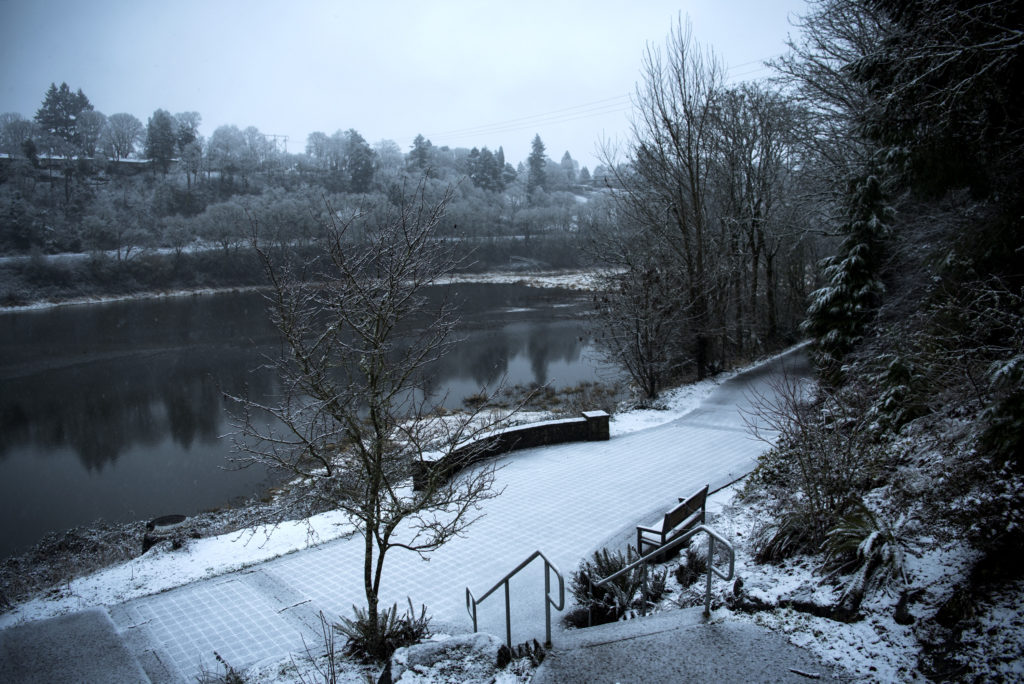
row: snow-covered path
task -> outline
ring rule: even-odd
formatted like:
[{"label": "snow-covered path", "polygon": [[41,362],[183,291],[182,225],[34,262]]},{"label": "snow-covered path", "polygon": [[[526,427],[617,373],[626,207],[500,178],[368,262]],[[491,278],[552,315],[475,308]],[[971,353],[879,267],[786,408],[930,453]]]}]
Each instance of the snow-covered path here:
[{"label": "snow-covered path", "polygon": [[[746,473],[767,445],[751,437],[743,418],[756,394],[771,394],[773,380],[785,369],[790,376],[803,376],[809,371],[802,349],[723,382],[698,409],[670,423],[599,442],[587,442],[515,452],[502,460],[498,480],[505,493],[485,505],[485,517],[470,528],[467,536],[452,541],[425,561],[411,553],[394,549],[387,559],[381,601],[385,605],[427,604],[434,631],[468,631],[472,625],[465,609],[465,588],[479,596],[535,550],[542,550],[568,577],[579,561],[612,538],[622,536],[640,522],[653,522],[673,503],[709,482],[714,490]],[[352,605],[362,605],[362,538],[340,539],[245,570],[111,607],[111,617],[147,670],[163,670],[172,678],[194,679],[204,666],[213,670],[215,650],[236,669],[302,649],[320,644],[318,612],[322,610],[329,620],[351,615]],[[543,564],[538,561],[511,582],[513,641],[544,637]],[[500,590],[479,607],[480,630],[504,636],[504,601]]]}]

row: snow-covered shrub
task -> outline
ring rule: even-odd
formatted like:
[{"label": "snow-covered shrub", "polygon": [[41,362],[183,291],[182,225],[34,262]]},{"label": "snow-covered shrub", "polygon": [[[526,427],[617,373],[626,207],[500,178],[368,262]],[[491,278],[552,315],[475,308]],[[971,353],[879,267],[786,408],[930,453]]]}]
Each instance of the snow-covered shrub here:
[{"label": "snow-covered shrub", "polygon": [[817,551],[827,534],[876,482],[888,463],[885,449],[874,439],[864,408],[855,393],[823,390],[814,401],[806,401],[800,385],[784,382],[776,387],[776,399],[760,402],[757,419],[769,425],[773,433],[779,436],[775,447],[762,456],[747,486],[747,494],[765,498],[771,516],[755,531],[755,558],[760,562],[776,562],[800,552]]},{"label": "snow-covered shrub", "polygon": [[1010,464],[997,465],[989,463],[989,468],[978,472],[979,476],[974,484],[966,493],[952,501],[950,507],[955,521],[963,526],[972,545],[980,549],[992,549],[998,552],[1009,549],[1016,553],[1024,536],[1024,474],[1015,471]]},{"label": "snow-covered shrub", "polygon": [[[641,564],[604,585],[595,587],[593,583],[621,571],[639,557],[630,545],[624,555],[621,551],[613,553],[606,548],[593,553],[592,560],[582,561],[570,579],[570,589],[577,605],[589,613],[589,624],[600,624],[617,620],[629,611],[637,607],[643,609],[645,601],[657,601],[665,587],[665,573],[663,572],[644,589],[647,567]],[[655,597],[651,587],[661,587]]]},{"label": "snow-covered shrub", "polygon": [[828,532],[825,548],[826,554],[825,567],[833,570],[834,574],[849,574],[844,582],[840,602],[857,607],[865,594],[870,591],[884,586],[895,579],[899,579],[905,584],[904,560],[906,552],[906,541],[900,533],[901,525],[891,526],[884,523],[862,502],[842,518],[837,526]]},{"label": "snow-covered shrub", "polygon": [[415,612],[411,600],[409,600],[409,609],[403,616],[398,613],[397,604],[380,612],[377,617],[378,625],[375,630],[367,611],[354,606],[355,619],[341,618],[341,622],[334,625],[334,629],[346,638],[345,654],[369,662],[386,662],[396,649],[419,642],[430,636],[429,625],[429,618],[426,613],[426,607],[422,606],[418,617]]},{"label": "snow-covered shrub", "polygon": [[[226,659],[214,650],[215,659],[218,664],[216,671],[209,671],[204,666],[196,680],[201,684],[244,684],[245,678],[242,673],[228,663]],[[219,671],[223,668],[223,672]]]},{"label": "snow-covered shrub", "polygon": [[687,547],[685,551],[685,561],[678,566],[674,572],[675,577],[678,583],[684,588],[691,585],[707,573],[707,564],[706,553],[702,554],[696,551],[692,547]]}]

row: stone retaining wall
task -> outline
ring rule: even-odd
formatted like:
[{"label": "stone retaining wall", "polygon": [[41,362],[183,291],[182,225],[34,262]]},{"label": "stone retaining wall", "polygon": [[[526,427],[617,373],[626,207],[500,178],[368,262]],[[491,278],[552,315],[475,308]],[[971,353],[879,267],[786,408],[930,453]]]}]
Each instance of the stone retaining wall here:
[{"label": "stone retaining wall", "polygon": [[483,436],[469,443],[460,445],[451,452],[436,459],[425,459],[414,463],[413,477],[415,490],[423,490],[430,477],[438,475],[448,478],[465,468],[484,459],[514,450],[577,441],[600,441],[609,439],[609,414],[601,410],[582,412],[582,417],[548,421],[503,429]]}]

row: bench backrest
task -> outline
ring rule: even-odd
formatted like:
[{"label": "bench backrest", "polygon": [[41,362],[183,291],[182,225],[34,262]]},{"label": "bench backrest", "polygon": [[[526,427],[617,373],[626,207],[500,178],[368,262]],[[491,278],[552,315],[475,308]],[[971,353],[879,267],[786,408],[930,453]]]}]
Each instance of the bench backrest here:
[{"label": "bench backrest", "polygon": [[[662,531],[666,533],[693,517],[693,521],[690,526],[704,522],[704,511],[709,484],[685,500],[681,502],[664,515]],[[693,516],[698,510],[702,514],[698,516]]]}]

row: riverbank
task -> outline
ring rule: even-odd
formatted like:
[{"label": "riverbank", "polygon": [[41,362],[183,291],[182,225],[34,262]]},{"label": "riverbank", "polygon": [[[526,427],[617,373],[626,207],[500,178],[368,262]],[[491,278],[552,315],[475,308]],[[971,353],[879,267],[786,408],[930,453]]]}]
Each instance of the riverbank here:
[{"label": "riverbank", "polygon": [[[109,525],[100,522],[47,536],[26,553],[5,559],[0,565],[0,626],[57,615],[95,605],[103,605],[169,589],[199,579],[229,572],[351,533],[352,529],[338,512],[309,509],[307,503],[283,487],[252,498],[236,506],[193,516],[172,538],[142,553],[145,521]],[[738,371],[666,391],[654,407],[634,408],[606,387],[595,386],[563,392],[557,403],[546,393],[536,399],[549,405],[543,410],[536,403],[515,418],[517,424],[550,419],[576,410],[578,402],[603,398],[604,407],[614,412],[609,426],[613,437],[672,421],[697,407],[720,383]]]},{"label": "riverbank", "polygon": [[[513,284],[539,288],[555,288],[586,292],[596,292],[602,289],[604,271],[592,269],[525,272],[521,270],[456,274],[439,284],[458,283]],[[136,292],[131,293],[72,297],[64,299],[45,299],[21,304],[0,306],[0,314],[52,309],[60,307],[173,298],[206,296],[219,294],[255,292],[267,289],[262,285],[206,287]]]}]

